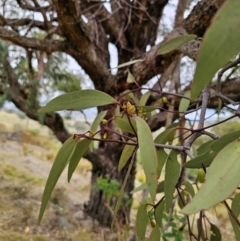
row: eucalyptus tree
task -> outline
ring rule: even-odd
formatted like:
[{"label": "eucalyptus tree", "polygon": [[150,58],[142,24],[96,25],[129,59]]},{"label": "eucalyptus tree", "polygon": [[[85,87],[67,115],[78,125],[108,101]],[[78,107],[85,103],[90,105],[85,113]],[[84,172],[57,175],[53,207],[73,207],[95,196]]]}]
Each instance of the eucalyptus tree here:
[{"label": "eucalyptus tree", "polygon": [[[185,163],[187,154],[193,159],[190,149],[193,142],[203,133],[215,137],[204,130],[206,107],[220,110],[225,107],[232,111],[226,104],[239,102],[239,80],[237,76],[237,71],[239,60],[235,60],[222,71],[218,78],[218,82],[213,82],[211,87],[217,87],[217,93],[211,95],[206,81],[195,81],[193,85],[193,97],[191,105],[189,99],[192,79],[186,80],[182,74],[184,70],[182,58],[196,61],[201,43],[204,35],[211,24],[213,18],[225,1],[221,0],[202,0],[198,2],[191,1],[191,7],[188,0],[177,0],[174,23],[171,30],[164,36],[163,41],[159,42],[158,37],[163,31],[161,23],[164,10],[171,1],[166,0],[152,1],[105,1],[50,0],[46,1],[36,0],[6,0],[1,3],[0,29],[2,68],[0,92],[9,95],[12,102],[30,118],[37,120],[41,117],[43,124],[49,127],[60,141],[67,147],[73,140],[85,137],[99,140],[99,145],[97,149],[92,148],[81,154],[92,163],[92,186],[89,201],[85,206],[85,211],[105,225],[111,225],[113,218],[111,208],[106,203],[106,197],[102,191],[96,188],[96,182],[100,176],[111,180],[116,179],[120,185],[125,187],[124,192],[128,198],[122,198],[123,205],[118,206],[117,219],[119,224],[123,224],[129,219],[130,207],[136,169],[135,157],[118,172],[118,165],[122,152],[127,140],[135,142],[127,146],[137,146],[148,148],[148,143],[141,141],[135,145],[136,138],[143,139],[139,134],[120,124],[110,120],[116,119],[116,104],[118,107],[117,112],[119,116],[123,112],[127,115],[123,117],[131,119],[132,115],[136,115],[157,110],[154,114],[146,114],[147,122],[151,131],[155,131],[179,119],[179,139],[180,143],[187,141],[186,145],[171,149],[182,152],[182,158]],[[91,105],[98,106],[98,111],[104,120],[101,124],[100,138],[95,138],[95,131],[89,130],[91,138],[85,134],[74,133],[74,138],[67,139],[72,135],[66,129],[62,118],[56,111],[62,108],[42,108],[42,113],[37,112],[40,106],[38,98],[44,91],[45,82],[43,76],[52,57],[60,52],[72,57],[89,77],[95,89],[101,92],[78,92],[80,96],[92,97],[95,93],[98,102]],[[202,114],[198,131],[191,130],[188,136],[184,135],[185,114],[201,109],[202,102]],[[29,87],[24,89],[24,82],[17,72],[16,64],[11,57],[20,53],[25,62],[25,78]],[[117,51],[118,68],[116,73],[110,72],[111,54],[109,50],[109,45],[114,45]],[[29,89],[35,98],[34,105],[29,108],[25,103],[29,100]],[[137,128],[145,130],[145,124],[137,117]],[[183,182],[185,175],[183,167],[178,183],[180,187]],[[66,107],[62,109],[78,109],[90,107],[84,101],[82,106],[70,108]],[[139,108],[139,99],[152,108]],[[116,202],[117,197],[113,195],[109,202],[110,206]],[[105,101],[100,102],[103,93],[107,94]],[[150,79],[153,87],[145,88]],[[197,99],[199,94],[205,86],[201,99]],[[216,71],[226,63],[222,64],[209,72]],[[37,63],[35,73],[32,68],[33,63]],[[145,89],[151,91],[142,98]],[[17,45],[18,52],[10,54]],[[150,187],[149,191],[153,198],[154,192]],[[228,75],[224,75],[226,70],[232,70]],[[67,103],[68,98],[79,98],[74,95],[65,99]],[[185,18],[186,9],[190,12]],[[130,122],[130,126],[134,131],[134,126]],[[173,151],[173,159],[177,156]],[[229,58],[234,57],[235,51]],[[131,154],[136,153],[133,148]],[[160,154],[166,156],[165,151]],[[192,213],[188,209],[185,213]],[[161,142],[158,147],[162,149]],[[119,131],[119,125],[123,132]],[[147,157],[144,153],[141,157]],[[68,88],[63,90],[69,92]],[[64,81],[64,76],[60,81]]]}]

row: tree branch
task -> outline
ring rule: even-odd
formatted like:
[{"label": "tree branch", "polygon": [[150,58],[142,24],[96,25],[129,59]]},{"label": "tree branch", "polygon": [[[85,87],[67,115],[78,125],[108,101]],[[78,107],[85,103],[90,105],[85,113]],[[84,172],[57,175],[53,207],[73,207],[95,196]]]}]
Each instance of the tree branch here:
[{"label": "tree branch", "polygon": [[72,50],[68,51],[67,53],[74,57],[79,64],[86,72],[90,77],[94,84],[96,89],[105,90],[106,86],[109,85],[110,78],[111,76],[108,70],[110,57],[108,51],[108,42],[106,36],[101,38],[101,43],[96,44],[96,39],[92,37],[92,32],[90,27],[82,20],[81,15],[81,11],[80,6],[78,1],[64,0],[54,0],[53,4],[58,16],[59,25],[64,35],[70,44],[71,42]]},{"label": "tree branch", "polygon": [[[17,19],[15,18],[3,18],[3,16],[0,16],[0,26],[9,26],[14,28],[17,27],[28,27],[31,29],[33,28],[37,28],[43,31],[49,31],[47,30],[45,25],[44,22],[41,21],[28,18]],[[60,36],[62,36],[62,33],[59,28],[56,29],[56,27],[57,26],[55,26],[49,22],[50,26],[50,31],[54,29],[55,29],[55,33],[59,35]]]},{"label": "tree branch", "polygon": [[24,9],[22,10],[27,10],[37,12],[41,12],[42,10],[46,11],[50,11],[52,10],[52,6],[51,5],[45,6],[43,6],[35,7],[30,4],[25,0],[16,0],[20,8]]},{"label": "tree branch", "polygon": [[[135,79],[139,84],[139,85],[146,84],[146,82],[157,74],[161,74],[177,57],[181,53],[195,60],[201,43],[201,39],[192,40],[171,53],[155,57],[158,50],[164,42],[178,36],[189,34],[196,34],[201,38],[209,26],[212,19],[216,12],[224,1],[225,0],[211,0],[209,3],[209,0],[203,0],[198,2],[188,17],[182,23],[181,27],[175,29],[167,36],[163,42],[151,48],[151,50],[140,57],[146,61],[136,63],[129,68]],[[126,79],[127,75],[126,69],[122,69],[119,71],[118,86],[120,89]],[[194,19],[194,28],[191,26]],[[130,87],[126,84],[125,87],[127,89]]]},{"label": "tree branch", "polygon": [[[23,111],[28,117],[34,120],[39,121],[39,116],[38,112],[37,112],[39,108],[37,100],[35,100],[34,107],[29,108],[26,104],[28,100],[28,96],[25,92],[25,91],[24,87],[21,87],[16,76],[15,75],[13,70],[9,63],[9,62],[7,58],[5,56],[3,65],[4,65],[6,76],[8,80],[8,82],[10,86],[9,88],[5,90],[11,96],[11,100],[19,110]],[[57,113],[52,113],[54,114],[45,114],[43,118],[43,124],[50,128],[58,139],[60,141],[63,143],[70,135],[66,129],[65,129],[62,117]]]},{"label": "tree branch", "polygon": [[5,29],[7,28],[0,27],[0,39],[8,41],[14,44],[22,47],[28,49],[32,49],[46,52],[47,53],[51,53],[57,51],[66,52],[68,48],[66,42],[57,40],[44,40],[33,38],[29,38],[20,36],[19,34],[10,30]]}]

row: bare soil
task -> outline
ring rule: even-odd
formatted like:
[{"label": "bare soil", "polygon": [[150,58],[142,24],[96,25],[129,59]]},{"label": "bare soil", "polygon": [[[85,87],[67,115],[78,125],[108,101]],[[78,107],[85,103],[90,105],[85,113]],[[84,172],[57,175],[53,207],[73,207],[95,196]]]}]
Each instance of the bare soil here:
[{"label": "bare soil", "polygon": [[69,241],[76,240],[87,241],[94,240],[99,241],[116,239],[116,234],[112,233],[107,229],[100,226],[98,222],[87,216],[83,211],[83,204],[87,202],[90,188],[91,164],[86,160],[81,160],[80,164],[73,176],[70,183],[67,182],[67,171],[65,170],[58,182],[40,226],[37,222],[40,205],[45,183],[47,178],[57,151],[61,145],[49,133],[47,129],[35,123],[24,126],[27,120],[21,120],[16,116],[0,111],[0,241],[51,241],[56,240]]}]

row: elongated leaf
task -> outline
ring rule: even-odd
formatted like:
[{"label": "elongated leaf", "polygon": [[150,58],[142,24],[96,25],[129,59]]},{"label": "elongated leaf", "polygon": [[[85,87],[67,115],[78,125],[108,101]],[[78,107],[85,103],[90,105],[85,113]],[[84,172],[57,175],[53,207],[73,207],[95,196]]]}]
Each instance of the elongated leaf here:
[{"label": "elongated leaf", "polygon": [[166,130],[171,129],[173,129],[179,126],[179,123],[174,123],[170,124],[170,125],[166,127]]},{"label": "elongated leaf", "polygon": [[148,240],[149,241],[160,241],[161,235],[159,227],[156,225],[152,230],[152,231]]},{"label": "elongated leaf", "polygon": [[224,135],[220,138],[212,143],[210,147],[211,149],[212,150],[217,152],[221,150],[223,150],[221,149],[227,145],[227,144],[240,137],[240,131],[236,131],[236,132],[229,133]]},{"label": "elongated leaf", "polygon": [[150,91],[148,91],[142,95],[139,102],[139,106],[145,106],[147,102],[147,101],[151,95],[153,93]]},{"label": "elongated leaf", "polygon": [[221,233],[218,227],[215,225],[211,223],[211,229],[210,227],[211,232],[212,232],[210,237],[210,241],[221,241],[222,239]]},{"label": "elongated leaf", "polygon": [[151,131],[149,127],[146,122],[142,119],[140,117],[136,116],[135,118],[137,127],[137,131],[139,144],[140,155],[143,167],[146,177],[146,181],[152,201],[155,201],[156,192],[157,184],[157,157],[155,148]]},{"label": "elongated leaf", "polygon": [[[188,99],[182,98],[179,105],[179,110],[180,114],[179,112],[180,117],[184,116],[184,112],[188,109],[190,102],[190,100]],[[191,94],[191,92],[189,91],[185,91],[187,92],[183,95],[186,97],[190,98]]]},{"label": "elongated leaf", "polygon": [[170,52],[176,49],[189,41],[194,39],[198,36],[191,34],[189,35],[179,36],[168,41],[163,44],[158,51],[158,55],[162,55]]},{"label": "elongated leaf", "polygon": [[67,139],[60,149],[56,157],[52,167],[49,174],[45,187],[43,195],[39,214],[38,221],[40,223],[44,213],[52,192],[59,178],[66,166],[72,154],[76,147],[77,142],[72,138],[74,137],[69,137],[71,138]]},{"label": "elongated leaf", "polygon": [[214,76],[217,71],[222,67],[227,64],[230,58],[239,53],[240,45],[240,31],[233,31],[233,29],[237,29],[240,25],[240,19],[235,10],[240,9],[240,0],[228,0],[223,5],[214,17],[213,22],[207,31],[205,35],[198,54],[197,65],[192,87],[192,97],[195,101],[199,94],[204,88],[211,80]]},{"label": "elongated leaf", "polygon": [[240,146],[240,143],[237,139],[224,147],[218,154],[214,159],[212,163],[208,169],[205,182],[189,204],[185,206],[181,211],[185,214],[189,214],[197,212],[201,210],[205,210],[213,206],[227,198],[232,192],[236,189],[240,182],[239,176],[240,168],[240,164],[239,160],[240,156],[239,150]]},{"label": "elongated leaf", "polygon": [[193,169],[205,167],[209,167],[213,160],[216,156],[218,153],[211,150],[208,151],[201,155],[196,157],[185,163],[183,165],[184,168],[193,168]]},{"label": "elongated leaf", "polygon": [[[124,166],[125,166],[129,159],[132,155],[136,147],[134,145],[130,145],[126,144],[122,152],[119,163],[118,167],[118,171],[121,171]],[[132,143],[134,142],[130,140],[129,142],[128,140],[128,143]]]},{"label": "elongated leaf", "polygon": [[[165,144],[170,141],[173,141],[174,138],[176,133],[176,127],[172,127],[174,128],[168,128],[157,136],[154,141],[155,143],[164,144]],[[177,123],[176,125],[178,125]]]},{"label": "elongated leaf", "polygon": [[103,119],[107,112],[108,111],[101,111],[96,117],[93,122],[91,128],[92,131],[95,132],[97,131],[98,127]]},{"label": "elongated leaf", "polygon": [[122,200],[122,199],[124,192],[127,182],[128,179],[133,166],[134,160],[136,153],[135,151],[134,155],[131,160],[130,164],[129,164],[127,172],[122,184],[118,197],[114,212],[113,217],[112,225],[111,225],[113,228],[113,225],[116,219],[118,211],[120,207]]},{"label": "elongated leaf", "polygon": [[148,216],[145,204],[141,204],[139,208],[138,209],[136,220],[136,230],[137,236],[139,241],[144,241],[145,239],[146,228],[147,226],[148,220]]},{"label": "elongated leaf", "polygon": [[[232,202],[232,203],[231,207],[232,211],[237,218],[239,217],[240,211],[240,193],[238,193],[234,198]],[[230,213],[228,213],[233,229],[235,234],[236,240],[240,240],[240,229],[238,225]]]},{"label": "elongated leaf", "polygon": [[162,227],[163,213],[164,213],[165,205],[165,200],[162,200],[160,204],[156,207],[155,212],[155,219],[157,224],[161,229]]},{"label": "elongated leaf", "polygon": [[178,204],[178,205],[180,208],[181,209],[185,206],[186,200],[184,191],[181,191],[180,194],[182,196],[178,196],[177,200]]},{"label": "elongated leaf", "polygon": [[163,148],[158,148],[156,151],[157,155],[158,165],[157,170],[157,174],[158,178],[160,177],[162,170],[163,167],[166,161],[168,156],[166,152],[165,152]]},{"label": "elongated leaf", "polygon": [[136,188],[132,191],[131,192],[132,194],[143,190],[147,188],[147,184],[146,183],[142,183],[141,185]]},{"label": "elongated leaf", "polygon": [[199,155],[203,154],[209,150],[211,145],[214,141],[212,140],[210,140],[206,142],[200,146],[197,150],[197,154]]},{"label": "elongated leaf", "polygon": [[[143,113],[147,113],[152,112],[156,110],[156,107],[152,106],[143,106],[138,108],[139,112],[139,114]],[[154,114],[147,116],[149,117],[153,115]]]},{"label": "elongated leaf", "polygon": [[[240,131],[236,131],[236,132],[229,133],[214,141],[210,141],[204,144],[200,147],[199,146],[198,153],[204,152],[202,151],[207,150],[206,152],[201,155],[200,155],[193,159],[183,165],[183,167],[188,168],[201,168],[203,164],[204,167],[209,167],[213,160],[220,151],[228,144],[234,140],[240,137]],[[208,147],[209,145],[209,149]]]},{"label": "elongated leaf", "polygon": [[192,184],[187,181],[184,182],[185,189],[193,198],[195,196],[195,192],[193,187]]},{"label": "elongated leaf", "polygon": [[125,67],[130,65],[135,64],[135,63],[145,61],[142,59],[136,59],[138,60],[133,60],[119,65],[116,67],[110,69],[112,69]]},{"label": "elongated leaf", "polygon": [[[91,126],[91,128],[90,132],[94,135],[97,130],[100,124],[107,112],[108,111],[101,111],[101,113],[100,111],[94,120]],[[92,141],[89,146],[89,150],[92,152],[94,148],[94,141]]]},{"label": "elongated leaf", "polygon": [[165,192],[164,191],[164,182],[166,181],[162,180],[164,181],[159,182],[157,188],[157,193]]},{"label": "elongated leaf", "polygon": [[166,164],[166,168],[165,178],[164,189],[166,204],[166,210],[168,214],[172,204],[173,196],[177,182],[179,177],[180,171],[180,165],[177,159],[177,156],[179,153],[173,150],[172,150],[169,155]]},{"label": "elongated leaf", "polygon": [[[115,120],[116,123],[118,127],[119,128],[123,131],[125,131],[129,133],[134,134],[134,132],[131,126],[127,117],[128,116],[125,116],[121,117],[117,117]],[[137,126],[136,128],[136,123],[133,119],[133,118],[130,117],[131,122],[134,129],[136,130]]]},{"label": "elongated leaf", "polygon": [[107,94],[103,92],[96,90],[81,90],[79,91],[72,92],[65,94],[61,95],[53,99],[38,111],[39,113],[43,113],[56,111],[65,110],[79,110],[110,104],[116,103],[116,100]]},{"label": "elongated leaf", "polygon": [[77,143],[76,147],[72,155],[69,159],[68,174],[68,182],[70,182],[72,175],[76,168],[78,164],[82,157],[89,147],[92,141],[88,139],[85,139]]}]

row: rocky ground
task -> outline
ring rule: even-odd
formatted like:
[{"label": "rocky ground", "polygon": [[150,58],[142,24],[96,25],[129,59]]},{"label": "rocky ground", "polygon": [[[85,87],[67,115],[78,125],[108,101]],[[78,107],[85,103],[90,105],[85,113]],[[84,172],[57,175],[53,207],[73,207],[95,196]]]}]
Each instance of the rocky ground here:
[{"label": "rocky ground", "polygon": [[[70,241],[75,240],[88,241],[97,240],[95,241],[116,240],[117,235],[102,227],[83,212],[83,205],[88,199],[90,184],[91,166],[88,161],[82,160],[70,183],[67,183],[67,175],[66,170],[62,175],[52,196],[51,201],[44,215],[42,222],[39,226],[37,221],[41,199],[45,183],[51,167],[53,160],[60,145],[53,137],[46,137],[47,130],[43,127],[32,129],[28,124],[28,129],[24,130],[20,120],[11,127],[9,125],[8,114],[0,112],[0,241],[56,241],[54,240]],[[7,125],[3,124],[4,121]]]}]

